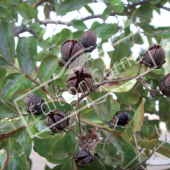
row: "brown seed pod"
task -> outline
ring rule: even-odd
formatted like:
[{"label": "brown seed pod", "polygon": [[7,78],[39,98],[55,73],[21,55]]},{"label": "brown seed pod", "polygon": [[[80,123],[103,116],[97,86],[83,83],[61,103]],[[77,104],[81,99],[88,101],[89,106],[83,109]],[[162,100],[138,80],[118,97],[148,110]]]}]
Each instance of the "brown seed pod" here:
[{"label": "brown seed pod", "polygon": [[166,75],[160,82],[160,83],[159,87],[161,91],[165,96],[170,97],[170,73]]},{"label": "brown seed pod", "polygon": [[[51,111],[50,112],[46,118],[47,126],[49,126],[49,127],[53,133],[61,132],[69,123],[69,118],[66,119],[62,121],[61,120],[67,117],[66,113],[61,110],[56,109]],[[60,121],[62,122],[59,122]],[[58,122],[60,123],[57,123]]]},{"label": "brown seed pod", "polygon": [[75,154],[75,161],[76,165],[80,167],[84,167],[91,164],[94,160],[94,156],[88,151],[81,150],[83,151],[79,151],[79,152]]},{"label": "brown seed pod", "polygon": [[116,112],[115,116],[110,120],[112,121],[106,122],[109,126],[109,127],[114,129],[117,125],[121,126],[125,126],[128,122],[128,118],[129,120],[128,115],[126,112],[122,111],[117,111],[119,112]]},{"label": "brown seed pod", "polygon": [[30,94],[26,97],[24,101],[26,108],[26,110],[29,114],[38,115],[42,114],[44,110],[45,111],[46,109],[46,105],[43,103],[45,102],[44,99],[41,98],[37,95],[33,93]]},{"label": "brown seed pod", "polygon": [[82,150],[91,151],[89,152],[94,153],[94,151],[98,145],[103,139],[101,136],[101,134],[99,133],[97,128],[91,128],[93,129],[89,129],[88,132],[88,136],[84,136],[80,135],[78,138],[79,145],[79,149]]},{"label": "brown seed pod", "polygon": [[75,69],[68,75],[67,79],[67,83],[68,87],[72,94],[76,94],[76,90],[79,93],[85,93],[86,91],[90,91],[93,85],[93,78],[90,72],[87,68],[83,67],[77,69]]},{"label": "brown seed pod", "polygon": [[[159,45],[152,45],[152,47],[151,45],[145,55],[145,59],[146,61],[145,65],[151,67],[151,68],[154,67],[154,63],[155,61],[155,63],[157,67],[157,69],[161,68],[164,63],[166,62],[165,59],[165,52],[163,48]],[[154,59],[154,62],[153,61]]]},{"label": "brown seed pod", "polygon": [[80,41],[85,48],[85,52],[92,52],[96,47],[97,38],[96,34],[92,31],[89,30],[83,33],[81,38]]},{"label": "brown seed pod", "polygon": [[61,63],[61,61],[59,61],[59,65],[62,66],[64,65],[64,62],[66,62],[70,59],[73,58],[70,62],[74,61],[75,59],[83,54],[83,47],[80,42],[79,42],[75,40],[67,40],[62,44],[61,51],[62,59],[65,61]]}]

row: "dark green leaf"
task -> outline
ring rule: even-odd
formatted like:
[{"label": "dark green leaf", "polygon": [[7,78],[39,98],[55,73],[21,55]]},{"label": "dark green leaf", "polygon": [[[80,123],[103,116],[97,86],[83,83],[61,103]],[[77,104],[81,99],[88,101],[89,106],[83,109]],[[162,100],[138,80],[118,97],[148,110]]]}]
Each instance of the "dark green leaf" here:
[{"label": "dark green leaf", "polygon": [[110,16],[111,10],[110,8],[106,7],[106,9],[104,11],[102,15],[103,20],[105,20]]},{"label": "dark green leaf", "polygon": [[136,33],[133,38],[134,43],[139,44],[139,45],[144,43],[144,42],[140,34],[138,33]]},{"label": "dark green leaf", "polygon": [[41,82],[45,82],[49,80],[51,79],[49,78],[53,75],[54,71],[58,68],[56,67],[59,67],[58,64],[57,56],[51,55],[48,56],[43,59],[39,68],[39,77]]},{"label": "dark green leaf", "polygon": [[92,9],[89,5],[86,5],[84,6],[87,11],[92,15],[94,15],[94,13]]},{"label": "dark green leaf", "polygon": [[64,14],[71,11],[79,9],[85,5],[91,2],[91,0],[83,0],[79,1],[75,0],[66,0],[65,2],[60,5],[57,11],[59,14]]},{"label": "dark green leaf", "polygon": [[5,168],[7,161],[7,153],[5,149],[1,149],[0,152],[0,169],[4,170],[3,169]]},{"label": "dark green leaf", "polygon": [[34,69],[36,64],[37,54],[37,45],[36,41],[34,37],[29,37],[25,38],[20,38],[17,46],[17,52],[19,64],[21,69],[26,75],[30,75]]},{"label": "dark green leaf", "polygon": [[5,140],[1,141],[0,145],[0,149],[5,149],[7,152],[7,163],[5,169],[6,170],[10,169],[11,170],[11,169],[26,170],[26,157],[22,150],[21,146],[13,139],[11,138],[7,139],[3,139]]},{"label": "dark green leaf", "polygon": [[[15,47],[14,38],[13,31],[11,27],[7,22],[3,21],[0,20],[0,56],[2,56],[7,62],[12,63],[14,60],[14,53]],[[1,65],[1,61],[0,63]]]},{"label": "dark green leaf", "polygon": [[[134,132],[138,132],[140,131],[143,124],[144,118],[144,107],[145,99],[143,99],[142,102],[136,111],[134,116],[132,120],[128,123],[131,125],[126,125],[126,128],[121,136],[122,136],[124,140],[129,141],[132,139],[132,128]],[[129,130],[126,130],[127,129]]]},{"label": "dark green leaf", "polygon": [[75,20],[72,22],[72,26],[79,30],[80,30],[84,31],[86,28],[87,30],[87,28],[83,21],[79,20]]},{"label": "dark green leaf", "polygon": [[113,7],[113,11],[116,12],[120,13],[123,12],[124,8],[124,3],[120,0],[110,0],[110,2]]},{"label": "dark green leaf", "polygon": [[21,15],[24,19],[28,19],[37,18],[37,13],[38,13],[37,9],[33,7],[28,5],[27,2],[23,2],[19,7],[19,11]]}]

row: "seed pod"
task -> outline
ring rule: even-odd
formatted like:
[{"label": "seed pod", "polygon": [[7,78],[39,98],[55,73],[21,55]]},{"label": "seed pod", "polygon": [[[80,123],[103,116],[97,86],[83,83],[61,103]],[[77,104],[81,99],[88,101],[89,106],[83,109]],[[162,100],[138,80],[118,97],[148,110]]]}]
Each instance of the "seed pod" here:
[{"label": "seed pod", "polygon": [[78,153],[76,153],[75,157],[75,161],[76,165],[80,167],[84,167],[91,164],[94,160],[94,156],[88,151],[84,151],[83,150],[79,151]]},{"label": "seed pod", "polygon": [[[61,52],[62,58],[66,63],[70,58],[74,57],[73,58],[70,62],[71,62],[77,58],[78,57],[82,55],[83,53],[83,47],[80,42],[79,42],[75,40],[66,40],[63,44],[61,48]],[[60,66],[62,66],[61,64]]]},{"label": "seed pod", "polygon": [[[67,115],[61,110],[56,109],[51,111],[50,112],[46,118],[47,126],[49,126],[49,127],[53,133],[61,132],[69,123],[69,118],[66,119],[62,121],[61,120],[67,117]],[[60,120],[62,122],[59,122]],[[58,122],[60,123],[57,123]]]},{"label": "seed pod", "polygon": [[123,126],[127,124],[128,122],[128,114],[126,112],[122,111],[118,111],[116,114],[116,115],[119,119],[117,123],[117,125],[119,125]]},{"label": "seed pod", "polygon": [[112,121],[106,122],[109,126],[111,128],[116,129],[114,128],[118,125],[123,126],[127,124],[128,122],[128,114],[126,112],[122,111],[117,111],[119,112],[116,112],[115,116],[110,120]]},{"label": "seed pod", "polygon": [[72,94],[76,94],[76,90],[79,93],[85,93],[86,91],[90,91],[93,85],[93,78],[90,72],[87,68],[83,67],[80,68],[76,69],[75,69],[68,75],[67,82],[68,87]]},{"label": "seed pod", "polygon": [[154,60],[157,67],[157,69],[161,68],[164,63],[166,62],[165,59],[165,52],[163,48],[159,45],[152,45],[152,47],[151,45],[145,55],[146,64],[144,65],[151,67],[151,68],[154,67],[154,63],[153,60]]},{"label": "seed pod", "polygon": [[26,111],[30,114],[39,115],[43,113],[43,111],[47,110],[46,109],[46,105],[43,103],[45,102],[44,99],[41,98],[37,95],[33,93],[29,94],[25,99],[24,102],[26,107]]},{"label": "seed pod", "polygon": [[[87,31],[83,33],[81,38],[80,41],[85,48],[85,50],[85,52],[92,52],[96,47],[97,38],[96,34],[92,31],[88,30],[90,31]],[[90,49],[86,49],[86,48],[88,48]]]},{"label": "seed pod", "polygon": [[165,96],[170,97],[170,73],[166,75],[160,82],[160,83],[159,87],[161,91]]}]

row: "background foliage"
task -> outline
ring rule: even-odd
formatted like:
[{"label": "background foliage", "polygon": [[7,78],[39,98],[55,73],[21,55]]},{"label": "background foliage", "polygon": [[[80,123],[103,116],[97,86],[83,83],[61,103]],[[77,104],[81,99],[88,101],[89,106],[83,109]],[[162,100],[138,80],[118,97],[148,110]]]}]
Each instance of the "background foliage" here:
[{"label": "background foliage", "polygon": [[[111,68],[115,71],[115,62],[120,74],[115,74],[116,78],[123,75],[127,77],[136,75],[139,66],[133,59],[139,56],[132,56],[132,48],[137,44],[143,46],[147,41],[151,46],[153,43],[162,44],[166,52],[166,60],[169,66],[169,59],[168,39],[170,35],[169,27],[156,27],[151,24],[154,10],[161,15],[161,10],[170,11],[166,5],[169,0],[143,0],[139,1],[131,0],[126,1],[120,0],[102,0],[106,7],[103,13],[99,14],[95,14],[94,9],[90,7],[92,3],[100,3],[95,0],[64,0],[60,2],[56,0],[0,0],[0,7],[0,100],[0,162],[0,169],[16,169],[20,170],[31,169],[30,153],[33,145],[35,151],[41,156],[46,158],[50,162],[56,164],[55,170],[77,169],[71,159],[75,152],[77,143],[74,133],[60,133],[53,136],[49,134],[49,130],[46,131],[33,138],[29,136],[21,118],[13,102],[13,100],[28,91],[49,80],[52,75],[58,75],[62,69],[58,65],[58,60],[61,56],[60,50],[63,42],[67,39],[74,39],[79,40],[82,34],[85,30],[89,29],[95,32],[100,43],[96,49],[99,55],[91,59],[92,63],[88,69],[91,71],[98,69],[95,73],[96,81],[103,79],[103,71],[106,67]],[[163,121],[170,132],[170,114],[169,99],[165,97],[151,97],[149,92],[136,80],[131,80],[126,82],[120,82],[107,86],[99,87],[102,91],[91,94],[81,102],[81,107],[86,106],[87,103],[95,100],[111,91],[107,97],[105,102],[99,104],[94,107],[86,108],[81,111],[81,118],[87,122],[81,124],[84,130],[89,128],[93,123],[102,126],[102,135],[104,138],[104,142],[98,146],[96,152],[103,162],[103,163],[96,157],[94,163],[84,169],[110,170],[112,167],[120,169],[127,166],[137,155],[137,151],[132,134],[121,128],[117,128],[114,133],[110,134],[110,130],[104,122],[111,119],[118,110],[124,110],[129,114],[132,126],[136,134],[141,149],[146,148],[141,157],[143,162],[149,155],[149,151],[155,147],[157,135],[155,128],[156,124],[159,130],[159,123]],[[45,116],[36,116],[39,120],[37,124],[30,116],[26,116],[25,106],[22,100],[18,100],[18,104],[27,123],[27,127],[32,135],[36,134],[46,127]],[[144,81],[149,84],[151,88],[158,89],[159,82],[168,71],[169,67],[165,66],[159,70],[154,70],[144,77]],[[114,43],[133,33],[132,26],[136,28],[139,32],[115,46],[111,51],[107,52],[110,59],[110,64],[104,62],[103,57],[105,49],[103,44],[108,42]],[[36,90],[35,93],[46,98],[48,93],[55,98],[51,83],[41,88]],[[63,74],[53,82],[55,86],[60,85],[61,89],[66,89],[66,75]],[[157,151],[170,159],[170,145],[166,144]],[[59,108],[69,111],[75,110],[71,105],[71,101],[66,98],[64,99],[69,103],[62,107],[55,101],[55,105]],[[59,25],[64,25],[63,29],[59,29],[56,33],[52,32],[51,36],[45,37],[52,24],[56,25],[56,31]],[[82,16],[77,18],[74,12],[82,9],[86,10],[90,14],[86,17]],[[128,57],[132,66],[124,60],[126,71],[122,66],[120,62],[124,57]],[[134,169],[139,160],[137,159],[126,168]],[[65,15],[75,16],[75,18],[69,21],[64,20]],[[109,17],[117,18],[117,21],[110,23],[106,22]],[[119,20],[123,16],[127,18],[122,25]],[[93,24],[89,28],[86,23],[89,19]],[[149,115],[156,115],[157,119],[149,119]],[[61,16],[56,19],[51,19],[51,16]],[[73,128],[77,131],[78,125],[74,124]],[[40,15],[44,15],[45,20],[42,20]],[[147,69],[142,66],[143,73]],[[140,57],[146,52],[141,51]],[[48,170],[50,169],[47,165],[44,169]],[[96,20],[98,17],[100,21]]]}]

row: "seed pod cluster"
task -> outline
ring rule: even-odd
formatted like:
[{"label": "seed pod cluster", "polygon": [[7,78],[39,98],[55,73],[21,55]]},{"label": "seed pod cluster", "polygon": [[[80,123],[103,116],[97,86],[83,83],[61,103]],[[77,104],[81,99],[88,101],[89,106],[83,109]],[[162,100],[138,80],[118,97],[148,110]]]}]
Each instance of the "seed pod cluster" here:
[{"label": "seed pod cluster", "polygon": [[[84,52],[91,52],[95,49],[97,45],[96,46],[97,37],[95,33],[89,30],[89,31],[84,32],[82,36],[80,42],[76,40],[67,40],[62,44],[61,49],[61,53],[62,57],[61,58],[58,62],[59,66],[64,66],[67,63],[67,64],[67,69],[71,63],[77,58],[81,56]],[[68,64],[67,62],[69,61],[69,63]]]},{"label": "seed pod cluster", "polygon": [[85,136],[80,135],[78,138],[79,146],[79,151],[75,156],[75,161],[77,165],[78,166],[83,167],[89,165],[93,162],[94,158],[94,154],[95,150],[98,145],[103,139],[98,131],[98,129],[96,128],[92,129],[90,129],[88,130],[88,134],[89,135]]},{"label": "seed pod cluster", "polygon": [[[65,117],[67,117],[66,113],[61,110],[56,109],[51,111],[50,112],[46,118],[47,125],[50,129],[52,133],[57,133],[62,131],[69,123],[69,118],[67,118]],[[66,118],[67,119],[63,119],[65,118]]]},{"label": "seed pod cluster", "polygon": [[110,128],[116,129],[114,128],[118,125],[121,126],[125,126],[128,122],[128,118],[129,120],[128,115],[126,112],[122,111],[118,111],[118,113],[117,111],[115,115],[109,122],[105,122],[109,125]]},{"label": "seed pod cluster", "polygon": [[42,114],[46,109],[46,105],[43,103],[45,102],[44,99],[41,98],[37,95],[33,93],[30,94],[26,97],[24,101],[26,108],[26,110],[29,114],[38,115]]},{"label": "seed pod cluster", "polygon": [[[158,69],[162,67],[162,65],[166,62],[165,59],[165,52],[163,48],[159,45],[152,45],[152,47],[151,45],[145,55],[146,64],[144,65],[151,67],[151,68],[155,66],[156,63],[157,70]],[[154,63],[155,61],[155,65]]]},{"label": "seed pod cluster", "polygon": [[92,76],[90,72],[87,68],[83,67],[80,67],[82,68],[75,69],[68,75],[67,82],[68,87],[72,94],[76,94],[76,92],[81,93],[85,93],[86,91],[90,91],[93,85],[93,83],[94,81]]},{"label": "seed pod cluster", "polygon": [[170,97],[170,73],[168,74],[160,81],[160,85],[159,86],[160,90],[165,96]]}]

